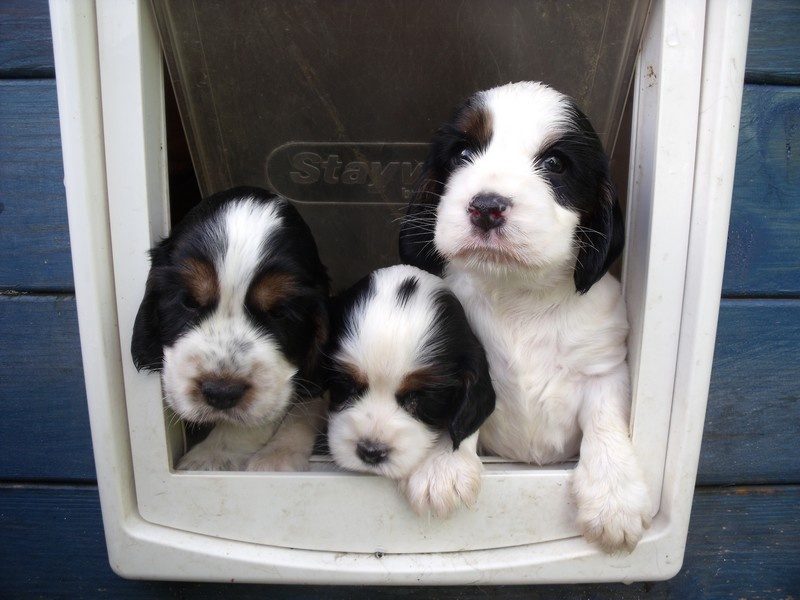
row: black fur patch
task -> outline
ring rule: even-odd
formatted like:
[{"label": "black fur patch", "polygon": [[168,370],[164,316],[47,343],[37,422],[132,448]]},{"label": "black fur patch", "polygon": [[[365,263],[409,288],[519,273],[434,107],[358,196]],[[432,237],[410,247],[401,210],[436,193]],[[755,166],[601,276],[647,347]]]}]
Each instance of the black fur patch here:
[{"label": "black fur patch", "polygon": [[397,291],[397,301],[400,306],[405,306],[410,299],[418,289],[419,282],[416,277],[411,276],[402,281]]}]

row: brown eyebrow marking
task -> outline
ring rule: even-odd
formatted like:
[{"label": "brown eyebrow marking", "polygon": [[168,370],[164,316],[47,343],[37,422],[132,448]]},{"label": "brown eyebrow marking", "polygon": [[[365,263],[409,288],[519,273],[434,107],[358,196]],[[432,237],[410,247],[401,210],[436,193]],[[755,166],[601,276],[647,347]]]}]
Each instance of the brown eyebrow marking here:
[{"label": "brown eyebrow marking", "polygon": [[255,279],[248,293],[248,300],[258,311],[267,312],[279,304],[289,299],[298,293],[299,287],[297,280],[292,276],[286,273],[276,272],[269,272]]},{"label": "brown eyebrow marking", "polygon": [[402,396],[408,393],[423,389],[441,386],[445,382],[443,377],[431,369],[422,368],[410,373],[405,376],[396,391],[396,396]]},{"label": "brown eyebrow marking", "polygon": [[202,259],[193,257],[186,260],[181,267],[181,277],[189,293],[198,304],[203,307],[208,306],[218,301],[219,295],[219,284],[215,269],[210,263]]},{"label": "brown eyebrow marking", "polygon": [[458,130],[479,144],[483,145],[487,144],[491,141],[492,133],[492,118],[490,113],[481,105],[474,105],[470,104],[463,108],[454,123]]},{"label": "brown eyebrow marking", "polygon": [[345,375],[352,379],[358,388],[366,389],[368,387],[369,383],[367,375],[356,366],[349,362],[336,360],[336,364],[339,370]]}]

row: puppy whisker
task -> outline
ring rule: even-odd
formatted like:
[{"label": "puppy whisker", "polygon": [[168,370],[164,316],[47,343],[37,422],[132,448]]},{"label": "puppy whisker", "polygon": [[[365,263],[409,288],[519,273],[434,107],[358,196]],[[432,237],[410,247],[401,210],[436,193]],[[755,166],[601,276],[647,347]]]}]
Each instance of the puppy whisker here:
[{"label": "puppy whisker", "polygon": [[603,238],[604,239],[608,239],[608,234],[595,229],[580,225],[576,226],[576,230],[581,233],[590,233]]}]

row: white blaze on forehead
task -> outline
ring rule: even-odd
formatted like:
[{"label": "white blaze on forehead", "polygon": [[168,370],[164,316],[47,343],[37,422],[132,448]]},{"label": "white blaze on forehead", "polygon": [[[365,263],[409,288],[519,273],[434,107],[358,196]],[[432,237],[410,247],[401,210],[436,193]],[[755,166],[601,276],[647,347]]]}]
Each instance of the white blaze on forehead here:
[{"label": "white blaze on forehead", "polygon": [[216,268],[220,282],[220,309],[235,312],[236,307],[243,307],[247,290],[265,253],[270,238],[281,225],[281,219],[276,202],[266,203],[259,203],[255,201],[246,201],[231,204],[223,209],[220,226],[224,232],[220,234],[226,242],[225,254],[220,258]]},{"label": "white blaze on forehead", "polygon": [[518,82],[494,88],[482,93],[484,104],[491,113],[492,133],[490,147],[520,150],[528,154],[528,158],[532,159],[554,135],[568,127],[571,118],[567,109],[568,98],[559,92],[543,84],[536,82]]},{"label": "white blaze on forehead", "polygon": [[[406,375],[426,365],[426,354],[423,350],[437,331],[436,316],[437,312],[433,301],[437,291],[445,286],[440,279],[411,267],[401,265],[376,272],[372,282],[374,295],[366,301],[355,307],[351,319],[353,333],[344,339],[337,358],[344,363],[355,365],[367,376],[370,386],[385,387],[393,392]],[[416,290],[401,301],[398,292],[405,281],[413,278],[416,282]]]}]

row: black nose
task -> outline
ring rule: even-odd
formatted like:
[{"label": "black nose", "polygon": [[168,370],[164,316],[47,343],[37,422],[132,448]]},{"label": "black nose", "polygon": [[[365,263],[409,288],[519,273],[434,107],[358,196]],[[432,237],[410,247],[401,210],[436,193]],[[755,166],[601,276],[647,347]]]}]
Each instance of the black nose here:
[{"label": "black nose", "polygon": [[214,408],[222,410],[230,408],[236,405],[241,399],[249,387],[246,383],[233,379],[217,378],[203,381],[200,386],[200,390],[208,404]]},{"label": "black nose", "polygon": [[474,196],[471,201],[468,208],[468,212],[470,216],[471,223],[482,230],[487,232],[502,225],[506,221],[505,212],[512,202],[508,198],[492,193],[482,193]]},{"label": "black nose", "polygon": [[356,453],[360,460],[367,464],[376,465],[386,460],[389,453],[389,449],[385,444],[368,440],[363,440],[357,443]]}]

